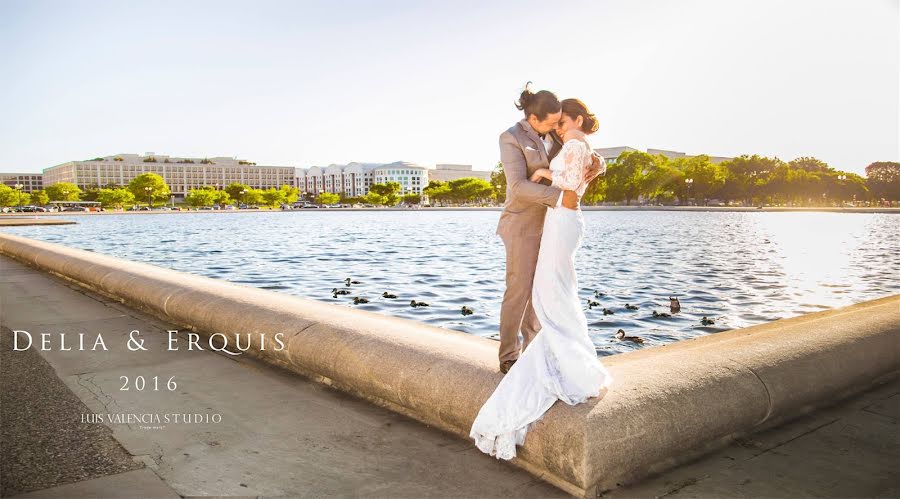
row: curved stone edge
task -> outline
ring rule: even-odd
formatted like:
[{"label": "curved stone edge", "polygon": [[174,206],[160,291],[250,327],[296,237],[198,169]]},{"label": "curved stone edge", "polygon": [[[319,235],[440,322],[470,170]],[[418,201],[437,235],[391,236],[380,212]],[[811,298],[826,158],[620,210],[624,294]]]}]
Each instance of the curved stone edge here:
[{"label": "curved stone edge", "polygon": [[[617,382],[605,397],[572,407],[557,402],[529,434],[513,463],[574,495],[587,497],[689,460],[739,437],[800,415],[865,389],[883,378],[896,376],[900,365],[900,295],[603,358]],[[261,333],[272,343],[275,332],[283,332],[287,348],[279,353],[255,343],[249,354],[467,439],[469,429],[479,409],[502,377],[496,369],[496,342],[476,336],[396,318],[180,272],[0,232],[0,252],[176,324],[204,334]]]}]

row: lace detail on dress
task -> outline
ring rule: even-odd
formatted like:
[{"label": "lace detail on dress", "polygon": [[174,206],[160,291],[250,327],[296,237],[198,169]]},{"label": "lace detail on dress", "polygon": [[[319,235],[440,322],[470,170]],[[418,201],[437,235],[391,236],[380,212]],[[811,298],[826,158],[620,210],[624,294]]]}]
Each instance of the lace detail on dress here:
[{"label": "lace detail on dress", "polygon": [[552,180],[552,185],[559,187],[565,190],[572,190],[583,194],[584,186],[582,185],[584,177],[584,168],[591,163],[591,151],[589,146],[583,141],[576,139],[570,139],[563,146],[560,152],[550,164]]}]

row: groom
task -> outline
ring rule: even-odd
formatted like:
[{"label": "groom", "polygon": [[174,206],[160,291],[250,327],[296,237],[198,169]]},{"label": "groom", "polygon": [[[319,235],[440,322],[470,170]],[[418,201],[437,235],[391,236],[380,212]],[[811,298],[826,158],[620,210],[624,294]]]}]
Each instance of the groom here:
[{"label": "groom", "polygon": [[[526,89],[517,106],[526,117],[501,134],[499,142],[503,169],[507,181],[506,202],[500,217],[496,233],[501,237],[506,249],[506,289],[501,307],[499,360],[501,373],[506,373],[542,327],[531,304],[531,293],[540,244],[546,207],[562,207],[577,209],[581,199],[576,192],[551,186],[549,181],[543,178],[540,184],[528,180],[535,170],[549,167],[549,162],[561,151],[562,143],[554,131],[561,117],[561,103],[553,93],[545,90],[533,93]],[[599,174],[601,164],[595,154],[593,163],[586,168],[585,179],[588,183]],[[519,340],[520,329],[525,341]]]}]

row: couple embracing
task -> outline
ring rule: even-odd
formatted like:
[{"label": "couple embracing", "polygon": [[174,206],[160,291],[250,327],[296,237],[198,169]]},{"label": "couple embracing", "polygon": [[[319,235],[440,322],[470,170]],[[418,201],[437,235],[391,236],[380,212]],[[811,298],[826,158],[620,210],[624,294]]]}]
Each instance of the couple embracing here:
[{"label": "couple embracing", "polygon": [[585,136],[598,131],[597,119],[579,99],[560,100],[551,92],[544,90],[533,93],[527,85],[516,105],[526,117],[500,135],[501,160],[507,181],[507,200],[496,230],[506,248],[506,289],[501,307],[499,359],[501,372],[505,374],[493,393],[481,408],[471,428],[470,436],[480,450],[499,459],[512,459],[516,454],[516,445],[523,445],[527,431],[558,399],[573,406],[606,393],[614,379],[598,358],[588,332],[587,323],[578,294],[575,255],[583,240],[585,224],[579,203],[589,182],[607,170],[605,160],[594,154]]}]

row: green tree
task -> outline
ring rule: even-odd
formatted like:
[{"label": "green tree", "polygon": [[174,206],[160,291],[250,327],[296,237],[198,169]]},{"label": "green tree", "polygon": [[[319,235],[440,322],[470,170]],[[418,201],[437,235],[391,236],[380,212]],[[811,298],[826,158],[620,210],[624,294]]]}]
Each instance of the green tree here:
[{"label": "green tree", "polygon": [[896,162],[874,162],[865,168],[867,178],[866,183],[869,190],[876,199],[900,200],[900,163]]},{"label": "green tree", "polygon": [[493,186],[489,181],[474,177],[463,177],[461,178],[452,180],[447,183],[449,194],[449,198],[456,203],[479,202],[490,199],[496,194]]},{"label": "green tree", "polygon": [[22,206],[30,203],[31,199],[31,195],[26,192],[18,190],[3,184],[0,184],[0,206]]},{"label": "green tree", "polygon": [[370,191],[363,198],[365,203],[375,205],[384,205],[384,198],[378,194],[374,192]]},{"label": "green tree", "polygon": [[499,204],[505,204],[507,183],[503,165],[502,162],[498,162],[491,174],[490,178],[490,182],[493,187],[496,194],[495,198]]},{"label": "green tree", "polygon": [[133,193],[125,188],[122,187],[118,188],[103,188],[99,190],[96,200],[100,202],[103,207],[111,207],[119,209],[126,205],[133,205],[135,202],[135,197]]},{"label": "green tree", "polygon": [[336,204],[340,202],[340,196],[337,194],[324,192],[319,194],[316,198],[316,203],[324,205],[332,205]]},{"label": "green tree", "polygon": [[401,200],[398,194],[401,190],[401,185],[397,182],[388,182],[383,184],[372,184],[369,189],[369,193],[374,193],[379,196],[381,201],[379,204],[387,206],[394,206]]},{"label": "green tree", "polygon": [[690,179],[690,183],[682,181],[678,184],[684,184],[672,187],[680,199],[701,199],[705,201],[713,196],[723,187],[725,179],[725,171],[720,165],[712,163],[707,155],[699,155],[691,157],[677,158],[673,163],[678,170],[682,171],[685,180]]},{"label": "green tree", "polygon": [[285,203],[286,195],[285,191],[280,189],[270,188],[262,191],[262,199],[264,204],[272,208],[281,204]]},{"label": "green tree", "polygon": [[44,190],[36,190],[31,193],[30,199],[30,203],[35,205],[42,206],[46,205],[49,201],[49,197]]},{"label": "green tree", "polygon": [[834,171],[829,171],[820,176],[821,182],[827,198],[832,201],[842,202],[849,201],[856,199],[860,200],[869,198],[870,194],[866,184],[866,179],[856,174],[846,172]]},{"label": "green tree", "polygon": [[44,189],[48,196],[50,201],[79,201],[82,193],[81,189],[76,184],[65,182],[59,182],[48,186]]},{"label": "green tree", "polygon": [[98,184],[93,184],[85,187],[81,196],[81,200],[86,201],[97,201],[98,196],[100,192],[101,188]]},{"label": "green tree", "polygon": [[427,186],[423,190],[423,194],[429,197],[431,204],[438,202],[443,206],[444,202],[450,198],[450,190],[446,182],[434,180],[431,180]]},{"label": "green tree", "polygon": [[288,204],[292,204],[298,200],[300,193],[299,188],[295,187],[285,184],[280,187],[281,190],[285,192],[284,202]]},{"label": "green tree", "polygon": [[639,151],[626,151],[620,155],[615,164],[608,166],[606,177],[606,199],[610,201],[625,201],[628,205],[641,194],[643,179],[641,170],[653,164],[652,155]]},{"label": "green tree", "polygon": [[[202,187],[189,190],[185,197],[185,201],[192,207],[198,207],[211,206],[216,203],[216,191],[213,187],[207,186]],[[221,193],[225,191],[217,191]]]},{"label": "green tree", "polygon": [[129,182],[127,188],[135,197],[135,199],[140,201],[147,200],[148,204],[152,209],[152,200],[164,202],[169,199],[171,192],[169,187],[161,176],[155,173],[150,172],[144,173],[137,176]]},{"label": "green tree", "polygon": [[824,162],[814,157],[801,157],[790,161],[788,164],[792,169],[802,170],[808,172],[825,172],[832,171],[832,168]]},{"label": "green tree", "polygon": [[719,193],[720,200],[741,200],[746,204],[750,204],[766,196],[766,185],[778,166],[784,163],[780,159],[756,155],[743,155],[719,164],[724,171],[725,179]]},{"label": "green tree", "polygon": [[243,196],[243,203],[250,205],[260,205],[264,200],[264,193],[262,190],[253,188],[248,188]]},{"label": "green tree", "polygon": [[408,205],[417,205],[421,203],[421,196],[418,194],[407,194],[402,197],[403,202]]},{"label": "green tree", "polygon": [[675,194],[675,188],[679,183],[683,181],[684,175],[666,156],[660,154],[651,156],[652,159],[650,163],[644,166],[641,172],[641,193],[648,198],[655,201],[662,200],[671,200]]},{"label": "green tree", "polygon": [[245,202],[240,198],[242,198],[241,191],[248,191],[250,188],[250,186],[245,184],[235,182],[231,183],[223,189],[229,196],[230,198],[239,202]]}]

